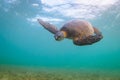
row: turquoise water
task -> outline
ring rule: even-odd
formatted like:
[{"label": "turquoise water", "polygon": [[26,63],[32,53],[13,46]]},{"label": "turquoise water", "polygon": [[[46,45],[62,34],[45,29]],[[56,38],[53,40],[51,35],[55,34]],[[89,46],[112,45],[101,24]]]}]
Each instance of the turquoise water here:
[{"label": "turquoise water", "polygon": [[[116,70],[120,70],[120,5],[119,0],[114,3],[115,4],[110,4],[106,6],[101,6],[103,5],[97,6],[90,3],[92,2],[87,2],[91,4],[88,5],[76,3],[73,1],[70,3],[70,0],[68,0],[69,3],[58,3],[57,5],[54,1],[46,3],[47,0],[1,0],[0,3],[0,65],[13,65],[43,67],[61,68],[80,69],[78,68],[85,69]],[[41,18],[55,25],[59,28],[67,21],[73,19],[79,18],[80,19],[84,19],[89,21],[95,26],[100,29],[103,34],[104,38],[99,42],[92,45],[86,46],[75,46],[72,42],[71,40],[66,39],[60,42],[55,41],[55,40],[52,34],[45,30],[36,20],[37,18]],[[85,9],[82,13],[76,11],[76,12],[73,10],[77,9],[79,10],[80,8]],[[70,8],[74,11],[72,12],[68,10]],[[64,10],[65,7],[65,12]],[[91,11],[88,10],[90,9]]]}]

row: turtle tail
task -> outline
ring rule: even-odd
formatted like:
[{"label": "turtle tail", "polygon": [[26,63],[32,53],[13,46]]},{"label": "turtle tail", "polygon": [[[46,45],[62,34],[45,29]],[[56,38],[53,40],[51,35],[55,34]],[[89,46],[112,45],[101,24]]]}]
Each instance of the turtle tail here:
[{"label": "turtle tail", "polygon": [[50,32],[54,34],[56,34],[59,30],[56,28],[57,27],[47,22],[40,19],[38,19],[38,22],[46,29]]}]

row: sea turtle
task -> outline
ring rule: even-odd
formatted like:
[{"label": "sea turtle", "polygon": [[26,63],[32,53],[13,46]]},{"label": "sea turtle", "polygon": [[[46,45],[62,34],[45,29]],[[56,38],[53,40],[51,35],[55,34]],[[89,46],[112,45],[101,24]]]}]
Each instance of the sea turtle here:
[{"label": "sea turtle", "polygon": [[92,26],[90,22],[84,20],[74,19],[76,20],[71,20],[64,24],[62,28],[59,30],[56,28],[57,27],[47,22],[42,20],[43,19],[38,19],[38,22],[46,29],[50,32],[54,34],[54,36],[55,40],[60,41],[64,39],[65,38],[72,39],[74,44],[77,45],[81,46],[84,45],[89,45],[96,42],[100,41],[103,37],[100,31],[96,28]]}]

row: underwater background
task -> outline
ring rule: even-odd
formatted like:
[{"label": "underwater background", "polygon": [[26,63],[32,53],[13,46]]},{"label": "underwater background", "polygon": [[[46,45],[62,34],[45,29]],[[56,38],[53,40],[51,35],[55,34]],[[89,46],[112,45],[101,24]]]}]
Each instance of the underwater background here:
[{"label": "underwater background", "polygon": [[[98,80],[99,75],[93,75],[88,77],[85,76],[88,75],[92,75],[88,73],[85,74],[83,79],[79,76],[79,78],[74,77],[78,73],[83,72],[88,72],[96,74],[95,70],[96,71],[102,71],[103,73],[107,71],[113,75],[118,76],[116,77],[112,77],[112,79],[116,80],[120,80],[119,74],[120,74],[120,1],[118,0],[65,0],[11,0],[0,0],[0,80],[29,80],[25,78],[27,76],[29,79],[36,80]],[[66,23],[68,20],[75,19],[83,19],[91,22],[95,27],[99,28],[102,33],[104,37],[102,40],[92,45],[84,46],[77,46],[72,43],[72,40],[64,39],[65,40],[59,42],[54,40],[54,35],[50,33],[41,26],[37,21],[38,18],[42,19],[51,23],[52,24],[56,25],[59,30],[65,22]],[[22,67],[23,72],[29,68],[36,69],[46,70],[42,73],[51,72],[53,74],[50,76],[54,76],[54,75],[51,71],[58,71],[54,74],[56,74],[60,72],[64,75],[64,78],[62,77],[58,79],[59,73],[56,79],[54,79],[49,77],[49,78],[44,77],[44,79],[39,76],[30,77],[29,78],[27,73],[22,73],[21,71],[21,74],[25,74],[23,79],[20,79],[18,75],[16,74],[20,71],[16,71],[20,69],[22,68],[19,67]],[[72,73],[71,69],[73,72],[77,72],[73,77],[73,78],[66,79],[65,76],[67,74],[63,71],[69,72],[67,73]],[[13,73],[17,75],[17,78],[14,79],[9,76],[13,76]],[[106,80],[111,80],[111,76],[106,77],[108,78],[104,77]],[[32,74],[37,74],[36,72],[28,71]],[[95,77],[95,79],[94,79],[90,77]],[[73,75],[73,74],[70,74],[70,76]],[[50,71],[49,70],[46,69],[50,69]]]}]

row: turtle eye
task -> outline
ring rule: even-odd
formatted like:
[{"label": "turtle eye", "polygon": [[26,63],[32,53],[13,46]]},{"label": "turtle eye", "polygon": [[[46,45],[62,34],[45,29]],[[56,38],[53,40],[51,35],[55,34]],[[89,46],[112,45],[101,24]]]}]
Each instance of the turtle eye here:
[{"label": "turtle eye", "polygon": [[58,36],[59,39],[61,36]]},{"label": "turtle eye", "polygon": [[57,36],[58,41],[60,38],[61,40],[61,36]]}]

